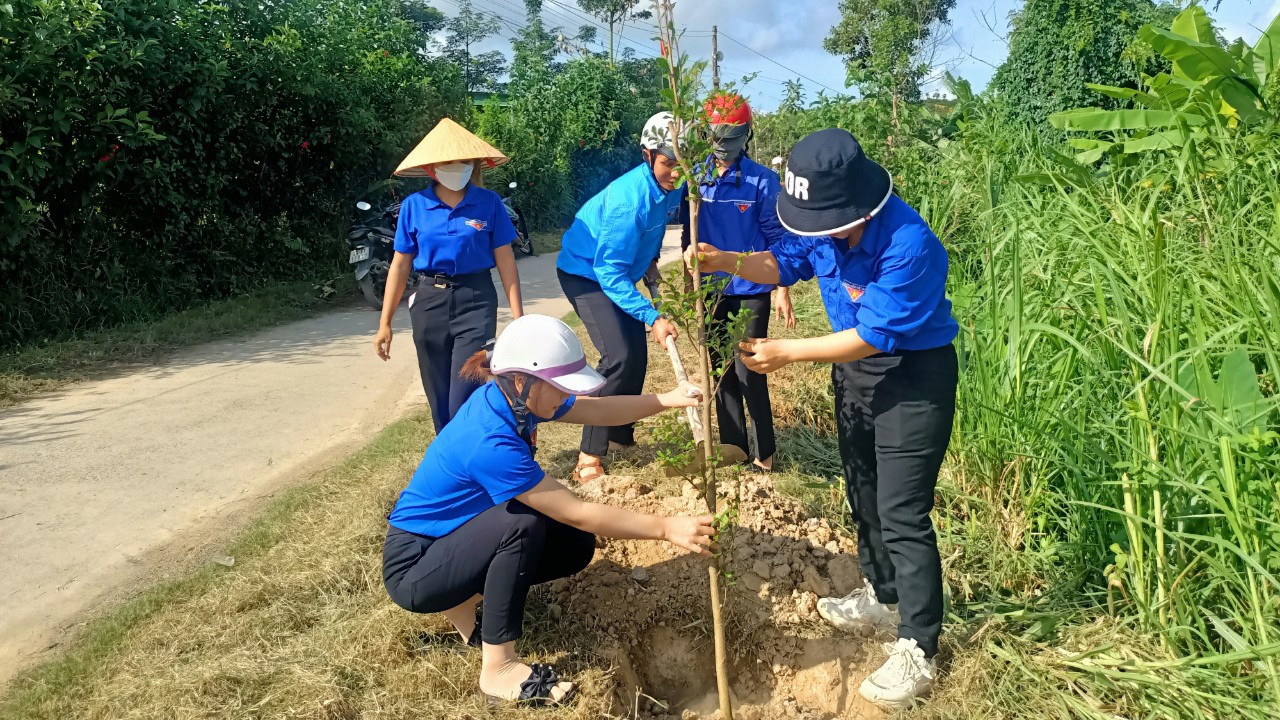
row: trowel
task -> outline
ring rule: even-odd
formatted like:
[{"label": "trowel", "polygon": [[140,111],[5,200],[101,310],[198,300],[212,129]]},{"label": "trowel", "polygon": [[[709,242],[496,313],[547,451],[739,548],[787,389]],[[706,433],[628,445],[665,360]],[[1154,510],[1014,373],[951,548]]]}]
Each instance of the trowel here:
[{"label": "trowel", "polygon": [[[691,460],[683,467],[667,467],[665,471],[668,477],[699,475],[705,466],[706,460],[703,444],[707,442],[707,435],[697,407],[687,407],[685,411],[685,416],[691,430],[695,444]],[[733,445],[727,446],[717,445],[713,452],[713,457],[718,457],[717,467],[727,467],[746,461],[747,457],[743,449]],[[674,338],[668,335],[665,345],[678,382],[687,382],[688,378]],[[646,272],[644,283],[652,299],[659,300],[659,287],[657,282]]]},{"label": "trowel", "polygon": [[[695,444],[692,459],[684,467],[667,467],[666,474],[670,477],[695,475],[700,474],[705,466],[706,459],[703,445],[709,441],[697,407],[686,407],[685,416],[690,427]],[[725,467],[744,462],[747,458],[743,449],[732,445],[727,446],[715,445],[712,456],[718,458],[716,467]],[[678,382],[688,382],[688,377],[686,373],[674,338],[669,335],[666,339],[666,348]]]}]

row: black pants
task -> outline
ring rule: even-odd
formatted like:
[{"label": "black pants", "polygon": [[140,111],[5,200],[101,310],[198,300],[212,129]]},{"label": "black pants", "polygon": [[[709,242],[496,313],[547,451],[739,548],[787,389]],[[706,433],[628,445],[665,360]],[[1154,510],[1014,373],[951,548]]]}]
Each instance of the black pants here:
[{"label": "black pants", "polygon": [[575,574],[589,565],[595,550],[595,536],[553,520],[514,500],[490,508],[444,537],[433,539],[390,527],[384,544],[384,584],[391,598],[398,606],[415,613],[443,612],[478,594],[484,596],[481,638],[487,644],[501,644],[521,638],[526,595],[530,586]]},{"label": "black pants", "polygon": [[[721,444],[740,447],[749,454],[750,448],[743,402],[754,424],[758,459],[769,459],[775,454],[776,445],[769,392],[766,376],[752,371],[738,358],[731,369],[726,371],[717,389],[716,400]],[[768,336],[768,325],[771,308],[770,293],[741,296],[723,296],[715,307],[708,334],[715,338],[724,331],[724,325],[730,316],[748,309],[752,314],[746,325],[746,338],[764,338]],[[721,360],[717,351],[712,351],[713,366],[719,367]],[[718,340],[714,345],[724,344]]]},{"label": "black pants", "polygon": [[496,336],[497,295],[490,272],[486,271],[451,278],[449,287],[437,288],[429,277],[417,283],[409,310],[421,377],[437,435],[481,384],[460,379],[459,372],[467,359],[484,348],[485,344]]},{"label": "black pants", "polygon": [[[630,316],[613,303],[596,281],[557,270],[561,287],[584,325],[592,342],[602,357],[596,369],[605,379],[605,383],[595,396],[640,395],[643,389],[648,363],[647,336],[644,323]],[[626,446],[634,443],[634,425],[618,426],[584,426],[580,448],[581,452],[602,457],[607,451],[610,440]]]},{"label": "black pants", "polygon": [[930,516],[938,475],[951,435],[958,375],[957,358],[953,345],[935,349],[880,356],[832,366],[839,439],[849,502],[858,530],[859,557],[863,571],[882,603],[897,603],[901,619],[897,636],[915,640],[928,657],[936,653],[943,612],[942,578],[937,542]]}]

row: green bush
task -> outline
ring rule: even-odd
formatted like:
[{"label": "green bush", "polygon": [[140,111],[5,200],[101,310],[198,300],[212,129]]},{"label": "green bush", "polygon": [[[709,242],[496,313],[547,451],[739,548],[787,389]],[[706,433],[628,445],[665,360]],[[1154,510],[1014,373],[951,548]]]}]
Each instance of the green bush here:
[{"label": "green bush", "polygon": [[500,190],[511,180],[520,184],[514,198],[534,228],[567,227],[577,209],[607,184],[640,162],[639,134],[645,120],[658,110],[658,74],[655,64],[637,61],[610,66],[603,58],[589,57],[572,59],[546,80],[512,97],[507,108],[492,102],[483,112],[478,132],[512,158],[511,162],[486,175],[486,184]]},{"label": "green bush", "polygon": [[350,205],[374,179],[385,178],[398,159],[442,115],[467,111],[455,70],[418,53],[422,40],[394,0],[205,3],[194,0],[129,0],[101,5],[87,0],[17,0],[0,8],[0,187],[0,347],[151,316],[276,282],[340,269]]},{"label": "green bush", "polygon": [[[992,80],[992,88],[1005,99],[1014,118],[1029,123],[1041,123],[1052,113],[1098,101],[1086,87],[1085,82],[1134,88],[1142,72],[1152,73],[1165,67],[1156,61],[1148,46],[1137,40],[1137,30],[1149,21],[1167,27],[1177,9],[1168,3],[1157,4],[1151,0],[1030,0],[1012,17],[1008,56]],[[1123,101],[1109,100],[1112,107],[1124,105]]]}]

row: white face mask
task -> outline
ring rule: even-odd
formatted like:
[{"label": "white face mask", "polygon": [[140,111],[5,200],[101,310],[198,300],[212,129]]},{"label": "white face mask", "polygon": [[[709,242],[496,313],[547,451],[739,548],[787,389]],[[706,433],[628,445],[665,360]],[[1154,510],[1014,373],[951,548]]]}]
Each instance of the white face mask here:
[{"label": "white face mask", "polygon": [[471,163],[450,163],[435,167],[434,173],[437,180],[444,186],[453,191],[460,191],[466,187],[472,175],[474,168]]}]

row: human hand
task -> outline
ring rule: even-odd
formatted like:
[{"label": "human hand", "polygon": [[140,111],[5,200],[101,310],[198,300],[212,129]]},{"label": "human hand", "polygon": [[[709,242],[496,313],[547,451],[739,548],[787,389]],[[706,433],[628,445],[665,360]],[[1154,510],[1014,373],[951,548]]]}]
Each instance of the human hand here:
[{"label": "human hand", "polygon": [[704,556],[710,556],[713,545],[713,537],[716,531],[713,526],[714,516],[708,514],[700,516],[679,516],[664,518],[663,523],[664,530],[663,539],[677,546]]},{"label": "human hand", "polygon": [[739,344],[739,348],[742,352],[742,360],[749,369],[755,372],[765,374],[775,371],[791,363],[793,359],[788,355],[789,345],[788,340],[780,339],[763,338],[759,339],[749,339]]},{"label": "human hand", "polygon": [[784,322],[785,327],[792,329],[796,328],[797,322],[792,301],[789,292],[789,288],[784,287],[780,287],[776,289],[775,304],[775,317]]},{"label": "human hand", "polygon": [[654,323],[652,327],[652,337],[654,342],[660,346],[665,347],[667,335],[674,339],[678,338],[678,330],[675,324],[669,318],[663,317],[659,317]]},{"label": "human hand", "polygon": [[693,407],[698,405],[703,397],[702,389],[687,380],[682,382],[675,388],[657,396],[659,401],[664,408],[674,408]]},{"label": "human hand", "polygon": [[388,325],[381,325],[374,339],[375,351],[380,358],[385,361],[389,360],[389,351],[393,333],[392,328]]},{"label": "human hand", "polygon": [[696,254],[699,273],[705,273],[717,272],[727,269],[720,266],[728,254],[724,253],[707,243],[699,243],[695,246],[691,245],[685,250],[684,257],[686,266],[691,272],[694,265]]}]

